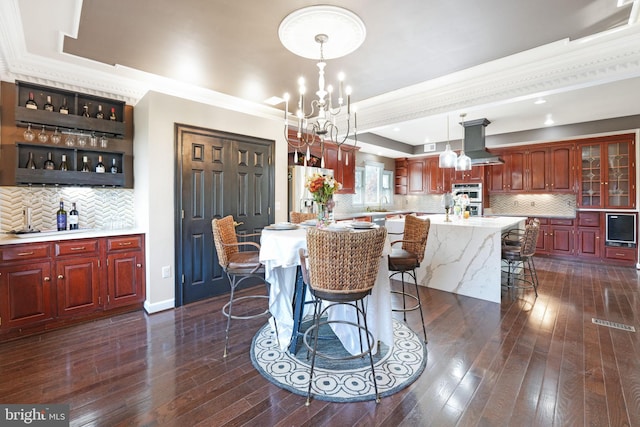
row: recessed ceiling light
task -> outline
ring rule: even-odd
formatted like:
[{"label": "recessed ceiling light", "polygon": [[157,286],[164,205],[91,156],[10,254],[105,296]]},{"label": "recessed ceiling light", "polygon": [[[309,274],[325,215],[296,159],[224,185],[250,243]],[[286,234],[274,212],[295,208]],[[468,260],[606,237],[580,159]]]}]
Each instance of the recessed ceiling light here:
[{"label": "recessed ceiling light", "polygon": [[400,128],[399,127],[395,127],[392,129],[396,132],[399,132],[400,130]]},{"label": "recessed ceiling light", "polygon": [[538,98],[534,103],[534,104],[538,105],[546,103],[546,100],[542,98]]},{"label": "recessed ceiling light", "polygon": [[547,114],[546,119],[543,125],[550,126],[554,124],[554,120],[552,118],[551,114]]},{"label": "recessed ceiling light", "polygon": [[280,97],[276,96],[272,96],[264,101],[264,103],[269,104],[267,105],[275,106],[280,104],[284,102],[284,99]]}]

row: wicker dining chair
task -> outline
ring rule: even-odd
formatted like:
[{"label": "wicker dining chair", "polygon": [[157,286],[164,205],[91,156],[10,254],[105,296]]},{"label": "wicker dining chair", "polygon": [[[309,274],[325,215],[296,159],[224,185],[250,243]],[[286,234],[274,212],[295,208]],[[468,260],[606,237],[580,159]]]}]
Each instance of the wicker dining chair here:
[{"label": "wicker dining chair", "polygon": [[[259,244],[252,241],[238,241],[238,235],[236,234],[234,218],[230,215],[223,218],[212,220],[212,231],[219,264],[228,277],[230,285],[230,295],[229,302],[222,308],[222,312],[227,318],[223,358],[227,356],[227,352],[231,319],[251,319],[269,315],[269,309],[257,314],[241,316],[232,315],[233,304],[242,301],[260,299],[268,299],[269,295],[251,295],[239,297],[235,297],[235,291],[243,281],[252,278],[258,278],[266,284],[268,290],[269,284],[264,278],[264,267],[259,260]],[[245,238],[259,235],[259,233],[245,234],[239,237]],[[255,250],[240,251],[240,247],[247,247]]]},{"label": "wicker dining chair", "polygon": [[[402,240],[396,240],[391,242],[391,251],[388,257],[388,268],[391,273],[390,278],[393,278],[396,274],[401,274],[402,291],[392,291],[392,293],[402,296],[402,308],[396,306],[392,311],[401,312],[406,323],[406,312],[418,310],[421,316],[424,339],[425,344],[427,341],[427,335],[419,289],[417,281],[416,270],[424,259],[427,240],[430,228],[430,219],[421,219],[414,215],[408,215],[405,217],[403,237]],[[405,275],[406,273],[412,278],[415,289],[415,293],[413,294],[406,290]],[[414,304],[407,308],[407,298]],[[400,234],[398,233],[388,233],[391,234]]]},{"label": "wicker dining chair", "polygon": [[317,219],[317,214],[313,213],[306,213],[291,211],[290,214],[290,222],[295,224],[299,224],[307,220]]},{"label": "wicker dining chair", "polygon": [[533,258],[535,254],[540,227],[539,219],[532,219],[527,224],[524,230],[520,229],[510,230],[503,234],[502,239],[502,261],[506,264],[503,270],[507,277],[505,286],[508,288],[519,289],[533,289],[537,298],[538,279]]},{"label": "wicker dining chair", "polygon": [[[307,255],[301,250],[301,265],[303,277],[311,293],[315,299],[313,325],[305,331],[303,342],[311,356],[311,364],[306,405],[310,404],[316,356],[337,361],[347,359],[361,358],[368,354],[372,375],[376,403],[380,401],[372,353],[375,343],[374,335],[368,329],[364,298],[370,294],[377,278],[380,260],[386,237],[386,228],[382,227],[365,231],[349,232],[338,232],[312,228],[307,230]],[[334,323],[348,324],[356,328],[360,337],[360,353],[346,358],[336,358],[318,351],[319,330],[320,326]],[[320,320],[329,308],[339,304],[355,307],[357,323],[344,320]],[[363,331],[366,338],[367,347],[363,347]],[[320,307],[323,300],[330,303],[323,308]],[[314,343],[309,343],[310,338]]]}]

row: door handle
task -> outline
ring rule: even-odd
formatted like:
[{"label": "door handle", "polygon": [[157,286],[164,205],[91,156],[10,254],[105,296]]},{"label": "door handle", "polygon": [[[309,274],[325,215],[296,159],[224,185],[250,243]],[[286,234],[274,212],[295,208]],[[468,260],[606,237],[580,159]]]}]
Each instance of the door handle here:
[{"label": "door handle", "polygon": [[64,276],[63,275],[59,275],[56,277],[60,280],[64,279]]}]

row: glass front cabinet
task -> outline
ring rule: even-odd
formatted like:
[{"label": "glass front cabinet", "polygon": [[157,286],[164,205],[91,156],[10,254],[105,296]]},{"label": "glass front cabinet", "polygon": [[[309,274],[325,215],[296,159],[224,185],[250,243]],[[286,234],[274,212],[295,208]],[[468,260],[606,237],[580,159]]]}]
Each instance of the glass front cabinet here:
[{"label": "glass front cabinet", "polygon": [[635,209],[635,134],[624,134],[591,139],[578,145],[580,156],[578,207],[585,208],[602,208]]}]

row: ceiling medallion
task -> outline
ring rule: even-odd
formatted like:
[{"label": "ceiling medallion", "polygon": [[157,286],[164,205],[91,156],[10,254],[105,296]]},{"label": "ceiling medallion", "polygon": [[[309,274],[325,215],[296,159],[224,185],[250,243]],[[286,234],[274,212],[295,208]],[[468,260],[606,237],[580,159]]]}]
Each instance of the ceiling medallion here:
[{"label": "ceiling medallion", "polygon": [[325,5],[319,5],[300,9],[293,12],[284,18],[279,27],[278,34],[282,45],[296,55],[310,59],[318,59],[318,44],[315,39],[316,35],[323,34],[327,36],[328,40],[323,46],[324,59],[335,59],[346,55],[356,50],[363,42],[366,36],[366,29],[363,21],[354,13],[341,7]]}]

